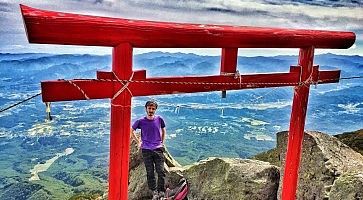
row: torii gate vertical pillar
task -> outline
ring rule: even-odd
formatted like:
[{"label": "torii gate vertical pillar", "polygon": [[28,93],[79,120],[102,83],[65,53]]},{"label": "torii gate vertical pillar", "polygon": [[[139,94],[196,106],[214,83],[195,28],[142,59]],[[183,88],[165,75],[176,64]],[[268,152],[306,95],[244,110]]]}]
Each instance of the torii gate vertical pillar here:
[{"label": "torii gate vertical pillar", "polygon": [[[310,83],[299,86],[296,86],[294,90],[294,95],[292,107],[290,123],[287,150],[285,162],[285,167],[283,181],[282,196],[282,200],[296,200],[296,192],[297,186],[302,144],[304,134],[304,130],[307,108],[309,92]],[[301,82],[305,82],[312,75],[314,52],[314,47],[300,49],[299,58],[298,62],[301,69]]]},{"label": "torii gate vertical pillar", "polygon": [[[111,100],[111,117],[110,140],[110,154],[109,177],[109,188],[108,199],[113,200],[128,200],[128,181],[129,159],[130,126],[131,120],[131,94],[126,90],[117,97]],[[132,71],[132,46],[126,42],[113,48],[112,61],[112,70],[119,79],[126,80],[130,78]],[[114,88],[114,93],[116,93],[119,88]]]}]

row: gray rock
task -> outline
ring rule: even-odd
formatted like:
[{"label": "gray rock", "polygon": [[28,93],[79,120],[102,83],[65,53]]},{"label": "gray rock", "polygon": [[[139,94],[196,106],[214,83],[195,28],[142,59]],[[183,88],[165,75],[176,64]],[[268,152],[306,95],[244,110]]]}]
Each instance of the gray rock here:
[{"label": "gray rock", "polygon": [[[182,177],[186,177],[190,185],[190,193],[188,196],[189,199],[211,199],[215,200],[236,199],[276,199],[276,194],[278,186],[279,175],[279,171],[277,167],[265,162],[254,160],[250,160],[223,158],[211,158],[189,166],[181,167],[166,151],[166,186],[173,189]],[[151,191],[147,188],[146,173],[145,168],[135,143],[132,143],[130,159],[129,188],[129,200],[136,200],[151,199]]]},{"label": "gray rock", "polygon": [[152,196],[148,188],[146,180],[146,174],[144,165],[141,163],[140,165],[129,171],[129,184],[128,188],[129,192],[129,198],[127,198],[131,200],[144,199],[151,199],[151,195]]},{"label": "gray rock", "polygon": [[203,200],[211,199],[215,200],[236,199],[262,199],[266,200],[271,199],[276,199],[276,194],[278,186],[279,172],[278,167],[268,164],[270,163],[255,160],[223,158],[209,158],[209,159],[201,161],[185,170],[184,174],[190,184],[190,192],[188,196],[189,199]]},{"label": "gray rock", "polygon": [[333,200],[334,199],[355,200],[363,200],[363,173],[349,173],[347,174],[343,174],[340,178],[335,181],[331,189],[331,191],[329,195],[329,199]]},{"label": "gray rock", "polygon": [[139,165],[143,163],[141,151],[139,149],[137,143],[133,140],[132,139],[130,146],[130,151],[129,166],[129,170],[132,170],[139,166]]},{"label": "gray rock", "polygon": [[[355,193],[359,194],[359,187],[351,186],[353,187],[347,186],[345,190],[341,190],[337,188],[337,184],[343,182],[347,183],[348,177],[357,177],[352,174],[359,174],[363,172],[363,156],[353,150],[334,137],[318,132],[306,132],[304,136],[302,154],[300,165],[299,177],[298,184],[297,199],[311,200],[316,199],[329,199],[333,200],[338,199],[344,199],[351,194]],[[278,194],[281,194],[283,176],[283,172],[285,164],[287,137],[287,132],[282,132],[277,134],[277,148],[280,155],[281,163],[281,170],[280,185]],[[358,185],[360,179],[354,179]],[[334,198],[341,196],[345,198]],[[354,193],[353,188],[357,189]],[[344,193],[349,191],[349,193],[344,194]]]}]

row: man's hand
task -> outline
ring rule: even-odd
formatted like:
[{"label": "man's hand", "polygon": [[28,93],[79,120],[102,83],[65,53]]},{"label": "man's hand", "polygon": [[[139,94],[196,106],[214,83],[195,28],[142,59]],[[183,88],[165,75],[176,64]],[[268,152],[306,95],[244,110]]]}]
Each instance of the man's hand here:
[{"label": "man's hand", "polygon": [[132,127],[131,129],[130,132],[131,130],[131,135],[132,137],[137,143],[139,150],[141,148],[142,142],[138,136],[136,134],[134,129]]}]

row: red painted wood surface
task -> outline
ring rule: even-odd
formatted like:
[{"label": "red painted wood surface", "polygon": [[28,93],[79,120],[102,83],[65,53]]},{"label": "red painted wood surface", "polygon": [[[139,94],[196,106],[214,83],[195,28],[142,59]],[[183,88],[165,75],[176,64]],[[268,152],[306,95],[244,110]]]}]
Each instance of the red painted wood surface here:
[{"label": "red painted wood surface", "polygon": [[341,72],[340,70],[325,71],[323,70],[324,71],[319,71],[318,76],[317,82],[320,84],[321,83],[335,83],[339,82],[339,80]]},{"label": "red painted wood surface", "polygon": [[[282,200],[296,200],[296,192],[300,162],[302,145],[304,133],[304,130],[307,108],[309,92],[309,84],[299,87],[295,87],[291,115],[289,132],[285,165],[283,181],[282,192]],[[306,81],[310,76],[313,72],[314,47],[308,48],[300,49],[299,58],[299,65],[302,69],[302,76],[301,74],[302,81]]]},{"label": "red painted wood surface", "polygon": [[[300,81],[300,68],[292,72],[288,73],[260,74],[244,75],[240,75],[242,86],[239,85],[239,78],[235,79],[234,76],[223,76],[187,77],[151,78],[141,79],[136,79],[139,81],[146,81],[144,82],[131,82],[128,87],[132,92],[133,96],[143,96],[180,93],[203,92],[211,91],[232,90],[262,88],[271,87],[294,86]],[[59,80],[57,81],[44,81],[41,83],[42,93],[42,100],[45,102],[65,101],[76,100],[84,100],[86,99],[82,93],[74,86],[65,80]],[[95,99],[112,98],[114,94],[113,84],[118,85],[117,88],[121,87],[120,83],[116,81],[100,81],[96,79],[94,80],[72,80],[72,82],[79,86],[87,95],[91,99]],[[319,71],[319,84],[339,82],[340,70],[334,70],[332,71]],[[226,85],[179,84],[184,82],[209,83],[236,83],[233,85]],[[101,75],[102,78],[110,78],[110,72],[107,72],[108,75]],[[155,81],[161,83],[150,83],[147,81]],[[167,82],[176,82],[174,83],[165,83]]]},{"label": "red painted wood surface", "polygon": [[[97,79],[108,79],[117,80],[117,79],[114,75],[114,73],[105,71],[97,71]],[[145,80],[146,78],[146,70],[137,70],[133,71],[134,73],[132,81],[133,80]]]},{"label": "red painted wood surface", "polygon": [[[111,118],[110,141],[110,154],[109,177],[109,188],[108,199],[113,200],[128,200],[128,183],[129,161],[130,126],[131,122],[131,95],[127,92],[123,92],[117,97],[111,100]],[[112,68],[113,72],[121,79],[126,79],[132,74],[132,47],[126,43],[113,48],[112,61],[113,59]],[[122,85],[114,85],[114,94]]]},{"label": "red painted wood surface", "polygon": [[[236,72],[237,70],[238,51],[238,48],[223,48],[222,50],[221,61],[220,74],[223,75],[229,75],[233,73],[237,76]],[[222,98],[226,98],[226,90],[223,90],[222,93]]]},{"label": "red painted wood surface", "polygon": [[153,48],[162,48],[166,47],[173,48],[266,48],[297,48],[313,46],[316,48],[348,48],[353,45],[355,38],[355,34],[351,32],[293,29],[271,28],[265,28],[242,26],[232,26],[210,25],[159,22],[92,16],[57,12],[35,9],[27,6],[21,5],[21,9],[28,37],[29,42],[34,43],[57,44],[87,45],[96,46],[116,46],[122,43],[131,43],[132,47]]},{"label": "red painted wood surface", "polygon": [[238,49],[239,48],[223,48],[222,51],[221,59],[221,63],[220,74],[229,73],[235,73],[237,68]]}]

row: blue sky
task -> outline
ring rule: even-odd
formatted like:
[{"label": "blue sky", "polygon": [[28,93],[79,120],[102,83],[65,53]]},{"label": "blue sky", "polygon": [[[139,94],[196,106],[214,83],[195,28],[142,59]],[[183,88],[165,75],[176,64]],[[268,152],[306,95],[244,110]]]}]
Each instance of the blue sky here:
[{"label": "blue sky", "polygon": [[[304,0],[294,1],[286,0],[282,1],[272,0],[243,1],[233,0],[152,0],[55,0],[0,0],[0,53],[20,52],[65,53],[111,54],[111,48],[101,47],[64,46],[60,45],[28,44],[19,8],[20,3],[36,8],[92,15],[159,21],[228,25],[247,26],[274,27],[352,31],[358,36],[354,46],[347,50],[317,50],[316,54],[329,52],[337,54],[359,55],[363,56],[363,1],[345,1],[341,0],[329,1],[312,1]],[[298,49],[239,49],[239,55],[253,56],[261,55],[298,54]],[[135,53],[141,53],[151,51],[159,51],[195,53],[205,55],[220,55],[220,49],[135,49]]]}]

